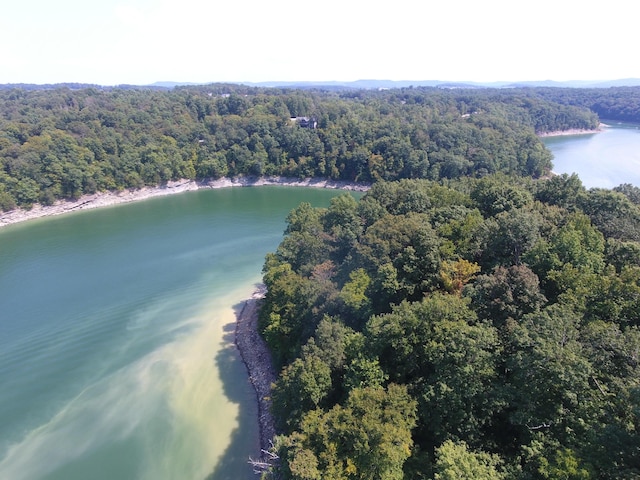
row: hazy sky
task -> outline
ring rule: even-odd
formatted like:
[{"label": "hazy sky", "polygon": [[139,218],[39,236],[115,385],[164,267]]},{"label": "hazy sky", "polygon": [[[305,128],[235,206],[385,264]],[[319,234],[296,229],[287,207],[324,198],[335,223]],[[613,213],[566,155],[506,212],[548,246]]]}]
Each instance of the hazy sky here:
[{"label": "hazy sky", "polygon": [[480,81],[559,80],[605,80],[640,76],[636,16],[627,0],[592,2],[572,0],[538,0],[532,3],[509,0],[384,0],[380,2],[353,0],[88,0],[6,0],[0,10],[0,83],[41,83],[80,82],[103,84],[146,84],[158,81],[210,82],[229,81],[357,80],[364,79]]}]

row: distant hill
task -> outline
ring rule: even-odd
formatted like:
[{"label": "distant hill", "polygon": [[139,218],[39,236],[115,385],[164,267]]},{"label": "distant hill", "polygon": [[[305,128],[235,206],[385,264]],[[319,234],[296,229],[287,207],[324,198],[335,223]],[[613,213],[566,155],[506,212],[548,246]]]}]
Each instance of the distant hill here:
[{"label": "distant hill", "polygon": [[[534,87],[583,88],[605,88],[621,86],[640,86],[640,78],[629,78],[604,81],[566,81],[560,82],[551,80],[512,82],[503,81],[491,82],[475,82],[469,81],[457,82],[438,80],[401,80],[403,81],[365,79],[354,81],[302,81],[298,82],[284,81],[254,82],[232,82],[250,86],[265,87],[277,87],[306,89],[317,88],[329,90],[350,89],[386,89],[416,87],[461,88],[501,88]],[[165,82],[168,86],[171,82]]]},{"label": "distant hill", "polygon": [[[605,88],[627,86],[640,86],[640,77],[602,81],[556,81],[550,80],[510,82],[503,81],[489,82],[475,82],[469,81],[457,82],[438,80],[385,80],[365,79],[353,81],[278,81],[256,82],[222,82],[229,84],[237,84],[258,87],[335,90],[358,89],[386,89],[420,87],[431,87],[449,89],[497,88],[544,87],[573,88]],[[146,85],[135,85],[125,84],[114,86],[105,86],[81,83],[37,84],[20,83],[14,84],[0,84],[0,89],[19,88],[25,90],[43,90],[62,87],[72,89],[94,88],[103,89],[137,89],[141,88],[161,90],[184,86],[192,86],[217,84],[221,82],[186,82],[161,81]]]},{"label": "distant hill", "polygon": [[99,88],[97,89],[106,88],[95,84],[75,83],[42,84],[16,83],[11,83],[9,84],[0,84],[0,89],[11,89],[16,88],[24,90],[43,90],[57,88],[68,88],[74,90],[89,88]]},{"label": "distant hill", "polygon": [[[147,90],[151,89],[156,90],[166,90],[181,84],[173,84],[170,86],[154,85],[136,85],[124,84],[113,86],[106,86],[95,84],[64,82],[66,83],[48,84],[11,83],[9,84],[0,84],[0,90],[9,90],[14,88],[24,90],[48,90],[60,88],[67,88],[71,90],[79,90],[91,88],[101,90],[111,90],[115,89],[126,90],[144,89]],[[165,82],[169,84],[173,82]]]},{"label": "distant hill", "polygon": [[413,86],[426,86],[435,87],[445,82],[437,80],[415,81],[401,81],[383,80],[364,79],[350,82],[340,81],[325,81],[283,82],[279,81],[261,82],[248,82],[243,84],[264,87],[312,88],[317,88],[342,89],[346,88],[351,89],[368,89],[405,88]]},{"label": "distant hill", "polygon": [[559,82],[550,80],[544,81],[532,81],[518,82],[501,85],[504,87],[547,87],[570,88],[604,88],[628,86],[640,86],[640,79],[636,78],[627,78],[629,79],[624,79],[601,81],[571,81]]},{"label": "distant hill", "polygon": [[470,81],[456,82],[437,80],[405,80],[401,81],[387,80],[360,80],[349,82],[316,82],[312,81],[298,82],[280,82],[276,81],[264,82],[238,82],[246,85],[266,87],[311,88],[336,89],[344,88],[353,89],[384,89],[418,87],[459,88],[505,88],[530,87],[588,88],[607,88],[617,86],[640,86],[640,79],[636,78],[601,81],[565,81],[561,82],[549,80],[513,82],[500,81],[494,82],[474,82]]}]

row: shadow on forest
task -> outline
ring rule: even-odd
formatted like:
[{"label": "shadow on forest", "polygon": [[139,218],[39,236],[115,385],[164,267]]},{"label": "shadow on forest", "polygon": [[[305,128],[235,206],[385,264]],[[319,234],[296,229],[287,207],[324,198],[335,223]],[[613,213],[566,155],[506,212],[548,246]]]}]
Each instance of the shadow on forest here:
[{"label": "shadow on forest", "polygon": [[[224,394],[231,402],[239,404],[238,425],[232,434],[230,442],[212,473],[207,476],[205,480],[234,480],[255,478],[252,468],[248,463],[250,454],[253,458],[259,458],[259,432],[257,399],[253,387],[250,383],[246,367],[234,342],[236,322],[224,326],[223,344],[225,345],[215,357],[215,362],[220,374]],[[232,307],[237,318],[245,304],[244,301]]]}]

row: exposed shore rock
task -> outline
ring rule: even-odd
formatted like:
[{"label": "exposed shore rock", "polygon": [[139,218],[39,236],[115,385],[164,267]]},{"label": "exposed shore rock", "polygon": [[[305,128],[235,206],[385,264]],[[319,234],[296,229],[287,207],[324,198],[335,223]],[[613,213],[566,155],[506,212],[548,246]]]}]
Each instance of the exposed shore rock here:
[{"label": "exposed shore rock", "polygon": [[597,129],[572,129],[555,131],[538,133],[538,137],[568,136],[573,135],[581,135],[598,133],[602,132],[603,128],[606,128],[608,125],[601,123]]},{"label": "exposed shore rock", "polygon": [[[241,310],[237,315],[235,342],[248,371],[249,377],[257,395],[261,450],[268,451],[271,446],[271,441],[275,435],[275,426],[271,410],[271,385],[275,382],[277,377],[269,350],[265,342],[258,332],[258,314],[261,301],[265,294],[265,286],[260,286],[254,293],[250,299],[246,300]],[[266,462],[271,459],[263,451],[262,460]]]},{"label": "exposed shore rock", "polygon": [[271,185],[312,187],[360,191],[367,191],[369,186],[365,184],[329,180],[318,178],[300,179],[284,177],[245,177],[225,178],[227,177],[214,180],[182,180],[174,181],[155,187],[144,187],[140,189],[103,192],[83,196],[76,200],[58,200],[53,205],[45,206],[37,204],[28,210],[16,209],[8,212],[0,213],[0,227],[36,218],[59,215],[76,211],[103,207],[143,200],[158,196],[164,196],[202,189],[209,189]]}]

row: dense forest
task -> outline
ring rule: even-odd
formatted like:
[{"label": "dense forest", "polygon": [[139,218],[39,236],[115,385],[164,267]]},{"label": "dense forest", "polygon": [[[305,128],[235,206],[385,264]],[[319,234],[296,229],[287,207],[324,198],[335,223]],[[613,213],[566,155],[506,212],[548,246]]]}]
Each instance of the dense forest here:
[{"label": "dense forest", "polygon": [[612,190],[584,189],[578,177],[564,175],[541,181],[497,175],[444,181],[410,180],[377,183],[359,202],[347,194],[335,198],[328,209],[319,209],[303,204],[289,214],[286,235],[276,252],[267,257],[263,271],[267,292],[260,318],[262,332],[282,370],[273,390],[273,409],[281,433],[273,448],[281,460],[273,477],[288,479],[640,479],[640,189],[626,184]]},{"label": "dense forest", "polygon": [[[56,88],[31,90],[23,88],[0,88],[0,210],[50,203],[62,198],[74,198],[99,191],[142,187],[179,179],[213,179],[225,176],[258,176],[319,177],[361,182],[406,178],[447,179],[464,176],[481,177],[495,172],[540,177],[551,168],[551,157],[535,133],[572,128],[595,129],[599,117],[585,105],[571,104],[567,98],[547,98],[536,90],[524,89],[449,90],[434,88],[411,88],[383,91],[358,90],[335,92],[256,88],[233,85],[212,85],[169,90],[124,88]],[[317,128],[308,128],[291,117],[309,117]]]},{"label": "dense forest", "polygon": [[640,123],[640,89],[636,87],[616,87],[607,89],[594,88],[586,89],[565,89],[543,88],[535,89],[537,95],[551,102],[587,108],[597,114],[600,118],[604,119]]},{"label": "dense forest", "polygon": [[266,258],[263,274],[267,289],[259,325],[281,373],[272,391],[273,410],[279,430],[272,452],[280,458],[268,476],[287,479],[640,479],[640,188],[624,184],[613,190],[585,189],[577,176],[549,176],[553,160],[537,134],[559,130],[596,128],[601,119],[640,121],[640,88],[582,89],[523,88],[503,89],[404,88],[381,91],[357,90],[333,91],[255,88],[237,85],[214,85],[171,89],[107,88],[71,85],[40,89],[0,88],[0,212],[103,191],[160,185],[178,179],[207,180],[230,176],[320,177],[373,184],[360,202],[347,194],[336,197],[325,210],[302,204],[288,215],[284,241]]}]

